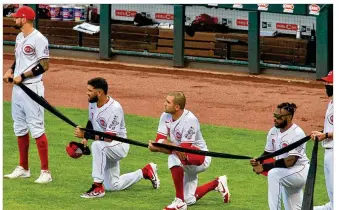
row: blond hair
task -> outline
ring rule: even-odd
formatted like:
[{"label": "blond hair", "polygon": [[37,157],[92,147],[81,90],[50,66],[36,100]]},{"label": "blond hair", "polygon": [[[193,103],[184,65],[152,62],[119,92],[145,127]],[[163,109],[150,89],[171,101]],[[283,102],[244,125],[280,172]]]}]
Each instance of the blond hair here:
[{"label": "blond hair", "polygon": [[175,105],[179,105],[180,109],[184,109],[185,107],[186,102],[186,98],[183,92],[178,91],[174,91],[172,92],[171,92],[167,95],[169,96],[173,96],[174,98],[173,102],[174,102]]}]

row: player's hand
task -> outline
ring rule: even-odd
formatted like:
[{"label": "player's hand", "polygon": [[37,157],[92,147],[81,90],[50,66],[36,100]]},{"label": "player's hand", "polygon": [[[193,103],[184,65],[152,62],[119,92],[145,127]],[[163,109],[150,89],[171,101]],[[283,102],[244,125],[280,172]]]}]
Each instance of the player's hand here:
[{"label": "player's hand", "polygon": [[13,84],[17,85],[21,83],[22,81],[22,80],[21,76],[17,76],[13,78]]},{"label": "player's hand", "polygon": [[322,141],[326,138],[326,134],[318,131],[312,131],[311,134],[311,139],[314,140],[315,140],[316,137],[318,137],[318,141]]},{"label": "player's hand", "polygon": [[80,138],[84,138],[84,131],[79,128],[81,127],[77,126],[75,129],[74,134],[74,136]]},{"label": "player's hand", "polygon": [[153,143],[155,143],[155,141],[151,140],[150,139],[148,147],[151,152],[158,152],[159,150],[160,149],[152,144]]},{"label": "player's hand", "polygon": [[21,76],[16,76],[15,78],[14,76],[13,83],[13,84],[17,85],[21,83],[22,81],[22,80]]},{"label": "player's hand", "polygon": [[83,138],[81,142],[83,144],[86,146],[87,146],[88,142],[88,140],[84,138]]},{"label": "player's hand", "polygon": [[256,157],[250,160],[250,164],[253,166],[256,166],[260,164],[258,160],[257,162],[256,159],[258,157]]},{"label": "player's hand", "polygon": [[6,83],[10,83],[9,78],[12,78],[13,80],[13,76],[14,76],[12,72],[13,72],[12,69],[8,69],[10,70],[7,70],[3,77],[3,81]]},{"label": "player's hand", "polygon": [[253,170],[258,174],[262,173],[264,170],[262,166],[262,164],[258,164],[258,165],[253,167]]}]

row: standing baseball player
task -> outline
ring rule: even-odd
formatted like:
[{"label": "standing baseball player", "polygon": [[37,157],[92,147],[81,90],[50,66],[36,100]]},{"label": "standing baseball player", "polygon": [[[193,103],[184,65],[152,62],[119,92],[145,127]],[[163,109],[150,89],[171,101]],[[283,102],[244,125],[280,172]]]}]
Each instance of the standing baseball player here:
[{"label": "standing baseball player", "polygon": [[[268,201],[270,210],[281,210],[281,195],[284,203],[285,210],[300,210],[302,205],[303,194],[302,190],[306,182],[309,166],[309,160],[307,157],[305,152],[306,148],[306,142],[298,147],[286,153],[275,157],[275,161],[270,163],[260,163],[253,159],[250,162],[255,172],[258,174],[268,170]],[[293,117],[297,107],[292,103],[280,103],[277,107],[273,114],[275,126],[271,128],[267,136],[267,141],[263,155],[275,152],[275,151],[287,146],[305,137],[306,136],[304,132],[299,126],[292,122]]]},{"label": "standing baseball player", "polygon": [[[201,199],[205,194],[213,190],[220,192],[224,203],[228,203],[230,200],[230,195],[227,183],[227,179],[226,175],[217,178],[210,182],[198,187],[198,174],[206,170],[210,165],[211,161],[211,157],[172,151],[171,151],[157,147],[151,144],[155,141],[150,141],[149,146],[150,151],[155,152],[161,152],[169,155],[168,158],[168,168],[170,169],[175,187],[176,195],[174,201],[163,209],[169,210],[183,210],[187,209],[187,205],[195,204],[197,200]],[[165,112],[161,115],[157,133],[156,142],[187,148],[203,150],[208,152],[208,148],[200,130],[200,125],[198,120],[193,113],[185,109],[186,100],[185,95],[181,92],[170,92],[167,97],[164,104],[164,108]]]},{"label": "standing baseball player", "polygon": [[14,84],[12,94],[12,117],[14,121],[14,132],[17,137],[20,157],[19,164],[11,174],[4,175],[6,177],[12,179],[21,177],[26,178],[30,177],[30,171],[28,165],[28,154],[30,137],[28,132],[30,131],[33,138],[35,138],[41,162],[41,172],[39,178],[34,182],[39,183],[47,183],[53,181],[48,166],[48,142],[45,134],[44,119],[44,109],[35,102],[27,95],[22,90],[18,85],[22,83],[40,96],[44,97],[44,86],[42,80],[42,74],[49,69],[49,55],[48,40],[38,31],[33,26],[33,21],[35,18],[35,14],[34,10],[27,6],[23,6],[18,9],[17,13],[12,14],[15,21],[15,28],[22,30],[16,38],[15,53],[15,60],[12,66],[4,75],[3,80],[6,83],[12,82]]},{"label": "standing baseball player", "polygon": [[[153,163],[149,163],[143,168],[120,176],[120,161],[127,156],[129,149],[129,144],[123,143],[88,133],[77,127],[75,130],[75,136],[82,139],[82,144],[87,145],[89,139],[95,140],[91,146],[93,160],[92,165],[92,175],[94,182],[91,188],[85,193],[80,196],[84,198],[94,198],[103,197],[105,194],[105,190],[110,191],[118,191],[123,190],[131,186],[141,180],[142,178],[150,180],[155,190],[160,187],[160,181],[157,174],[157,165]],[[125,125],[123,109],[118,101],[107,95],[108,85],[105,79],[101,78],[94,78],[88,81],[87,93],[89,104],[89,119],[86,128],[106,133],[123,138],[127,138],[127,133]]]},{"label": "standing baseball player", "polygon": [[333,208],[333,163],[334,159],[333,154],[333,134],[334,130],[333,121],[334,106],[332,96],[333,98],[333,71],[330,71],[326,77],[322,78],[326,83],[325,88],[326,86],[326,92],[328,96],[331,100],[329,102],[326,113],[324,124],[324,128],[323,132],[316,131],[312,131],[311,138],[314,140],[317,136],[319,141],[322,141],[322,145],[325,150],[324,159],[324,173],[325,175],[327,192],[330,200],[326,205],[314,207],[314,210],[332,210]]}]

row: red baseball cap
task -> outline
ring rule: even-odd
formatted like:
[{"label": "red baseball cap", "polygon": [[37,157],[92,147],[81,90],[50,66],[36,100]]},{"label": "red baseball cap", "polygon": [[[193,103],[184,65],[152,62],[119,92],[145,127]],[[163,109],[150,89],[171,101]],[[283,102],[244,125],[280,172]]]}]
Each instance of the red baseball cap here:
[{"label": "red baseball cap", "polygon": [[323,80],[329,83],[333,83],[333,70],[329,72],[327,76],[322,78],[322,80]]},{"label": "red baseball cap", "polygon": [[11,16],[15,18],[25,18],[30,20],[34,20],[36,15],[34,11],[31,7],[25,6],[23,6],[19,8],[16,13],[12,13]]}]

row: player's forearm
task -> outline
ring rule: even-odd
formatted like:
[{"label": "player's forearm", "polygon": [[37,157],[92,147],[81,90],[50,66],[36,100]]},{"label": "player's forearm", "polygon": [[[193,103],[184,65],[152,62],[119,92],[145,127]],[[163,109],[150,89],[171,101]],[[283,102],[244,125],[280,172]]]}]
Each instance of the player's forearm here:
[{"label": "player's forearm", "polygon": [[271,163],[266,163],[262,164],[262,167],[264,171],[268,171],[273,168],[288,168],[294,166],[299,157],[297,156],[289,156],[283,159],[279,159]]},{"label": "player's forearm", "polygon": [[[172,154],[172,151],[171,150],[159,147],[156,147],[158,153],[159,152],[167,154]],[[173,143],[167,140],[163,139],[164,140],[159,143],[175,146],[178,146]]]},{"label": "player's forearm", "polygon": [[24,72],[22,75],[22,77],[27,78],[29,78],[40,75],[49,70],[49,59],[47,58],[45,58],[40,60],[38,65],[32,68],[33,69],[27,72]]}]

